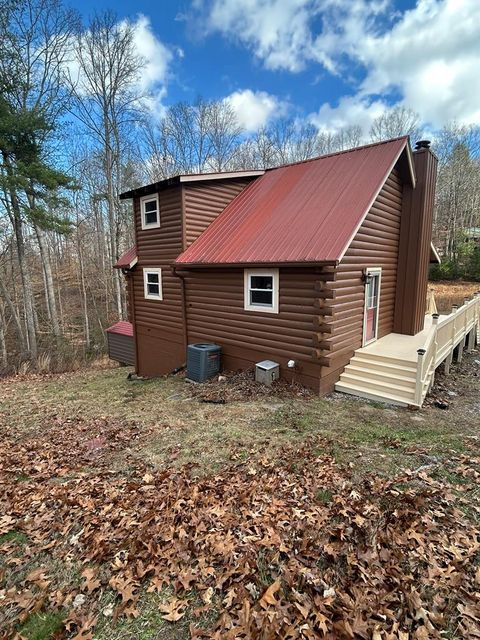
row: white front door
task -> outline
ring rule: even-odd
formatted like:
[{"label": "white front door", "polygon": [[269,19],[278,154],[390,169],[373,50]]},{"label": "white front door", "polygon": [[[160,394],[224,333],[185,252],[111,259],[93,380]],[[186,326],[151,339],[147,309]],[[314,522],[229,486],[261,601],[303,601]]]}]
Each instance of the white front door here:
[{"label": "white front door", "polygon": [[364,321],[363,342],[364,346],[376,340],[378,336],[378,326],[379,306],[380,292],[381,272],[381,268],[371,268],[366,270]]}]

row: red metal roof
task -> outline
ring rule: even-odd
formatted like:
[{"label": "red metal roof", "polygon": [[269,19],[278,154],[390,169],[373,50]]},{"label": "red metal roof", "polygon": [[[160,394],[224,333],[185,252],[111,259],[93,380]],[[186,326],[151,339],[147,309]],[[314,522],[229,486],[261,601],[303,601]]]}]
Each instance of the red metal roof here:
[{"label": "red metal roof", "polygon": [[307,262],[335,262],[341,259],[388,176],[404,150],[410,159],[408,137],[399,138],[268,170],[264,175],[256,179],[238,195],[188,249],[177,258],[177,264],[257,264]]},{"label": "red metal roof", "polygon": [[110,333],[120,334],[131,337],[133,337],[133,326],[130,322],[124,321],[120,321],[105,330]]},{"label": "red metal roof", "polygon": [[136,264],[137,260],[137,249],[135,245],[129,249],[123,254],[122,254],[118,260],[114,265],[114,268],[123,268],[130,269]]}]

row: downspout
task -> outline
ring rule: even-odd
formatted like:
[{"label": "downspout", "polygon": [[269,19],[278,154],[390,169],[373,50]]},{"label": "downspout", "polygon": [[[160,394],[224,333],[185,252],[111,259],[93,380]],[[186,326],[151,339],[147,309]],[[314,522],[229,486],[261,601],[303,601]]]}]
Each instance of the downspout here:
[{"label": "downspout", "polygon": [[127,281],[128,301],[128,321],[132,324],[133,328],[134,351],[135,361],[135,373],[139,376],[138,349],[137,334],[136,330],[135,315],[135,309],[134,286],[133,277],[134,277],[132,269],[121,269]]},{"label": "downspout", "polygon": [[186,291],[185,276],[181,274],[177,273],[175,265],[172,265],[172,274],[180,279],[181,287],[182,313],[183,335],[184,344],[185,358],[186,358],[187,349],[188,345],[188,337],[187,316]]}]

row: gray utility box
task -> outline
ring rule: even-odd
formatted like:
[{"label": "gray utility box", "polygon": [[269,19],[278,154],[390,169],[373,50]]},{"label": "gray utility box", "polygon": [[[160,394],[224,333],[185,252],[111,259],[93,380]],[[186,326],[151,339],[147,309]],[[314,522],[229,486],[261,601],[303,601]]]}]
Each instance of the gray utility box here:
[{"label": "gray utility box", "polygon": [[187,355],[187,377],[191,380],[198,382],[203,382],[217,374],[220,370],[221,347],[215,344],[209,343],[188,344]]},{"label": "gray utility box", "polygon": [[269,360],[265,360],[260,362],[256,364],[255,373],[255,381],[266,384],[271,385],[273,381],[279,379],[279,364],[275,362]]}]

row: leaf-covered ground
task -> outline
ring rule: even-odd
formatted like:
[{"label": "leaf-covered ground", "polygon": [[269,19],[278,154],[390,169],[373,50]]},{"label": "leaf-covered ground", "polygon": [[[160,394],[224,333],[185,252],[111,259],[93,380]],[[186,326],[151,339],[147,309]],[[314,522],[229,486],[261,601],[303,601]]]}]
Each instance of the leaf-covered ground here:
[{"label": "leaf-covered ground", "polygon": [[[378,639],[480,638],[479,440],[480,354],[476,352],[448,379],[440,379],[435,393],[450,405],[446,412],[430,406],[417,413],[335,396],[320,400],[287,388],[253,398],[244,379],[226,389],[213,384],[194,391],[179,378],[143,383],[127,382],[125,369],[2,381],[0,434],[0,637],[43,640],[66,637],[104,640],[208,638],[371,638]],[[221,406],[201,402],[219,395],[227,402]]]}]

